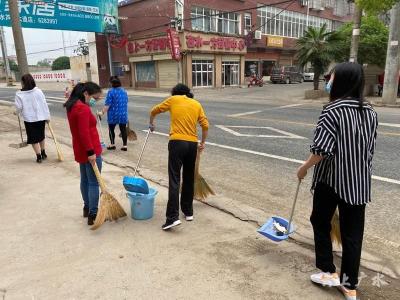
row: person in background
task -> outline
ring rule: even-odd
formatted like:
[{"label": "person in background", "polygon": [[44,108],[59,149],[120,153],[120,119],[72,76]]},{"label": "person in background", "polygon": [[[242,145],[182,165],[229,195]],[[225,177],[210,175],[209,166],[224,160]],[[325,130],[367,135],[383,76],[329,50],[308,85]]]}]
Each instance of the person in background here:
[{"label": "person in background", "polygon": [[107,119],[109,127],[110,146],[107,147],[108,150],[116,150],[115,141],[115,128],[118,124],[123,142],[122,151],[127,151],[127,134],[128,112],[128,96],[126,90],[121,87],[121,83],[120,79],[116,76],[112,76],[110,79],[110,83],[112,87],[108,92],[106,97],[105,104],[104,108],[97,115],[102,116],[107,112]]},{"label": "person in background", "polygon": [[[308,169],[315,165],[312,187],[314,191],[313,206],[311,221],[314,233],[316,260],[316,266],[323,272],[311,275],[311,281],[324,286],[335,286],[339,288],[347,300],[357,300],[356,292],[362,247],[366,205],[371,199],[371,193],[372,161],[375,149],[378,123],[377,114],[371,106],[365,102],[363,95],[365,80],[362,66],[354,63],[343,63],[336,66],[330,94],[330,103],[323,109],[317,125],[309,159],[299,169],[297,175],[300,181],[306,176]],[[331,221],[337,207],[339,208],[340,229],[342,240],[342,260],[340,277],[336,272],[336,268],[333,262],[332,243],[330,235],[331,227]]]},{"label": "person in background", "polygon": [[[168,171],[169,175],[169,196],[166,214],[166,222],[162,227],[163,230],[167,230],[182,223],[179,218],[179,195],[181,179],[181,171],[183,167],[183,180],[180,203],[181,203],[181,209],[187,221],[193,221],[194,172],[195,170],[195,164],[198,148],[201,152],[204,148],[208,132],[209,123],[202,107],[198,101],[193,99],[193,95],[188,87],[182,84],[178,84],[172,89],[171,96],[163,102],[152,109],[150,115],[150,130],[155,131],[154,121],[156,116],[161,113],[169,111],[171,119],[170,138],[168,147],[169,151]],[[202,128],[202,136],[201,143],[198,144],[197,126],[198,122]]]},{"label": "person in background", "polygon": [[96,83],[90,82],[78,83],[73,89],[69,98],[64,105],[67,111],[67,115],[72,137],[72,143],[75,159],[80,165],[80,174],[81,178],[80,185],[81,192],[84,203],[83,212],[83,217],[88,218],[88,225],[93,225],[97,215],[99,196],[99,185],[94,172],[92,165],[96,164],[101,172],[102,165],[102,149],[96,125],[98,124],[96,118],[91,111],[90,106],[94,106],[101,96],[101,89]]},{"label": "person in background", "polygon": [[21,79],[22,89],[16,93],[15,100],[16,114],[22,114],[23,117],[27,135],[27,143],[32,145],[33,148],[36,155],[36,162],[40,163],[48,157],[45,150],[45,122],[50,120],[50,114],[47,102],[44,94],[36,85],[35,81],[31,74],[24,74]]}]

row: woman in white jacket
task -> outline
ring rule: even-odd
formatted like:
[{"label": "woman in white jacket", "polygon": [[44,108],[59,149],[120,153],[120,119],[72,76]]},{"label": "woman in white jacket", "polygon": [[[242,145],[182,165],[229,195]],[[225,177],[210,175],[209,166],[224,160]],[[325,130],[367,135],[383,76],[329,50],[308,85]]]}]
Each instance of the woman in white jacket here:
[{"label": "woman in white jacket", "polygon": [[41,163],[47,156],[45,150],[45,125],[46,121],[50,120],[50,113],[44,94],[40,89],[36,87],[36,84],[31,74],[24,74],[21,79],[22,89],[16,93],[15,102],[16,109],[18,114],[21,114],[24,120],[27,136],[27,143],[32,145],[33,148],[37,157],[36,159],[37,163]]}]

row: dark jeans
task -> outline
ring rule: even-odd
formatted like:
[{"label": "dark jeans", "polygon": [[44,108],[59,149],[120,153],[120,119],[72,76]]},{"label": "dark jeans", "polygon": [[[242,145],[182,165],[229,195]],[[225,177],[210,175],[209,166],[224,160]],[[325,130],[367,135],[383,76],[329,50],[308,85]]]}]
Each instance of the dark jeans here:
[{"label": "dark jeans", "polygon": [[318,183],[315,189],[313,203],[313,211],[310,219],[313,227],[314,233],[316,260],[316,267],[325,272],[333,273],[337,271],[333,262],[332,245],[330,234],[331,228],[331,220],[338,205],[339,211],[340,227],[342,242],[342,258],[340,279],[342,284],[349,289],[356,289],[358,282],[358,276],[360,263],[364,229],[365,213],[365,205],[352,205],[348,204],[341,199],[330,186],[322,183]]},{"label": "dark jeans", "polygon": [[[89,209],[89,215],[93,215],[97,214],[99,198],[99,185],[92,166],[90,162],[85,163],[80,163],[80,170],[81,178],[80,187],[82,196],[84,203],[84,207]],[[100,171],[102,167],[102,159],[99,155],[96,160],[97,165]]]},{"label": "dark jeans", "polygon": [[169,171],[169,197],[166,214],[167,220],[172,221],[179,219],[179,194],[181,178],[181,170],[183,167],[183,180],[180,203],[182,212],[187,216],[193,216],[194,177],[195,164],[197,153],[197,148],[198,144],[194,142],[171,140],[168,147],[169,151],[168,173]]},{"label": "dark jeans", "polygon": [[[119,124],[118,123],[121,134],[123,142],[123,146],[127,146],[127,124]],[[112,145],[115,145],[115,128],[117,124],[109,124],[109,133],[110,141]]]}]

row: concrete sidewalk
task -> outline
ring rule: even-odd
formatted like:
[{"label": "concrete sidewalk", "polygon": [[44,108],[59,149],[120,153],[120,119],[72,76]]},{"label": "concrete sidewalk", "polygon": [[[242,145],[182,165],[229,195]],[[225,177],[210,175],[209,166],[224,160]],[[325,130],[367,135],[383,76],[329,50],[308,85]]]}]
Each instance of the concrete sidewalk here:
[{"label": "concrete sidewalk", "polygon": [[[0,167],[0,220],[1,232],[0,263],[2,267],[0,279],[0,298],[7,299],[262,299],[343,299],[335,289],[322,288],[309,283],[309,274],[315,271],[312,248],[305,248],[293,242],[275,244],[258,235],[253,224],[240,221],[227,214],[195,201],[195,222],[185,223],[171,232],[162,232],[160,227],[164,220],[167,192],[165,188],[153,184],[159,191],[156,202],[154,219],[146,221],[135,221],[128,217],[116,223],[106,223],[96,232],[90,231],[81,215],[82,203],[79,190],[79,167],[73,160],[71,148],[62,146],[66,160],[62,163],[57,162],[54,146],[48,139],[49,160],[40,165],[35,162],[32,150],[28,147],[17,150],[7,146],[18,141],[17,122],[12,122],[11,108],[0,106],[0,144],[1,150]],[[381,288],[372,285],[375,274],[363,269],[363,274],[368,277],[361,284],[361,299],[397,299],[400,289],[397,281]],[[130,210],[121,182],[126,170],[105,163],[103,173],[110,191],[118,198],[130,216]]]}]

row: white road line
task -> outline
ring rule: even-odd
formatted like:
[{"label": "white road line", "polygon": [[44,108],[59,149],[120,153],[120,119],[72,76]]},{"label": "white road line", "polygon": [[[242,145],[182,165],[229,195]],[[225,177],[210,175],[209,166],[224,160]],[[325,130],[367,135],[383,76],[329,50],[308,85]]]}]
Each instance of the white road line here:
[{"label": "white road line", "polygon": [[294,104],[282,106],[274,108],[272,108],[272,110],[277,109],[281,109],[295,107],[305,105],[309,103],[300,103],[298,104]]},{"label": "white road line", "polygon": [[253,111],[242,113],[235,114],[229,115],[227,116],[230,117],[238,117],[250,115],[255,114],[262,112],[263,111],[259,110],[257,111]]},{"label": "white road line", "polygon": [[[271,158],[295,163],[299,164],[303,164],[304,162],[305,161],[285,157],[261,152],[255,151],[224,145],[218,144],[216,143],[206,142],[206,144],[212,146],[224,149],[226,149],[256,155]],[[394,179],[377,176],[372,176],[373,179],[379,181],[400,185],[400,180],[396,180]],[[164,133],[157,132],[153,132],[153,134],[169,137],[169,135]],[[143,130],[143,132],[147,132],[147,130]]]},{"label": "white road line", "polygon": [[379,123],[379,126],[383,126],[392,127],[400,128],[400,124],[392,123]]},{"label": "white road line", "polygon": [[61,101],[65,102],[66,100],[66,98],[64,97],[59,97],[47,96],[46,99],[63,100]]},{"label": "white road line", "polygon": [[[218,128],[229,133],[238,137],[251,137],[266,138],[270,138],[291,139],[305,139],[307,138],[297,135],[293,134],[289,132],[276,129],[272,127],[248,126],[234,126],[214,125]],[[243,134],[232,129],[230,128],[234,128],[241,129],[239,128],[248,129],[266,129],[270,131],[276,132],[282,134],[280,135],[276,135],[254,134]]]},{"label": "white road line", "polygon": [[10,106],[13,106],[14,105],[13,101],[1,100],[0,99],[0,103]]}]

